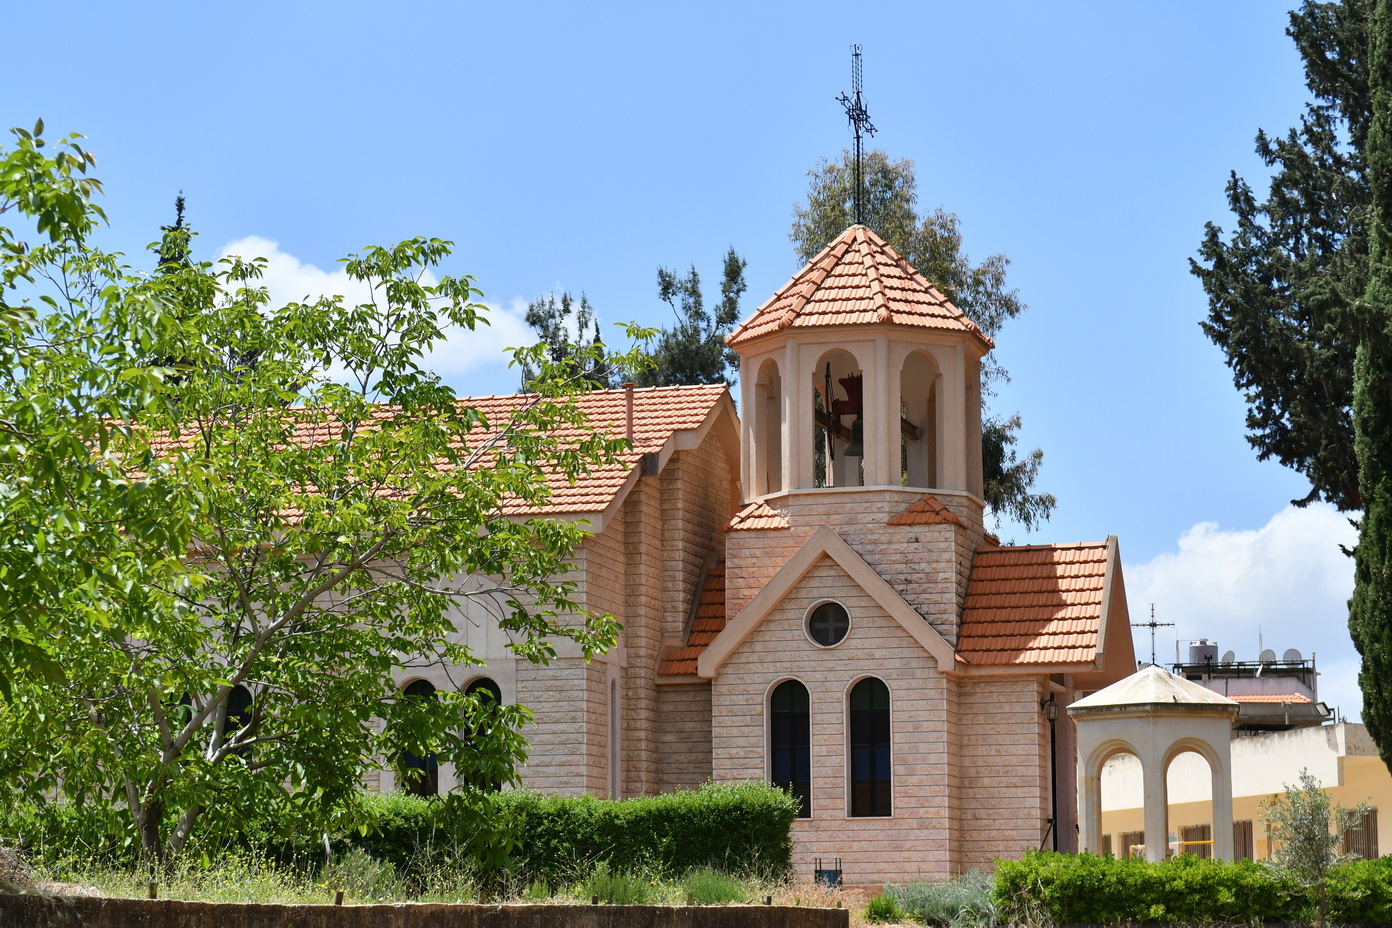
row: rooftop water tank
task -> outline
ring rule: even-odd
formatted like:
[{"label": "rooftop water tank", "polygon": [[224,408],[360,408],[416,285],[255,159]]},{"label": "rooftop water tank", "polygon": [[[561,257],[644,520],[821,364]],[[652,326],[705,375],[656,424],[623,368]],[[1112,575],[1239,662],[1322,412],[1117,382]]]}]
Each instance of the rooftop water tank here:
[{"label": "rooftop water tank", "polygon": [[1217,644],[1206,639],[1200,639],[1189,644],[1189,664],[1199,664],[1207,662],[1211,663],[1216,660],[1218,653],[1218,648]]}]

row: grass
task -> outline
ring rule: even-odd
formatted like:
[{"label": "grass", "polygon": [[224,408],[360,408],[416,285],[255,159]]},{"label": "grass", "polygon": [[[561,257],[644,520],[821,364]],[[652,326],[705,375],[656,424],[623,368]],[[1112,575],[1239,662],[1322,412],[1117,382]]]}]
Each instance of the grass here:
[{"label": "grass", "polygon": [[[156,891],[160,898],[193,901],[301,904],[330,904],[339,890],[343,891],[345,904],[404,902],[474,903],[589,904],[596,895],[604,904],[699,905],[760,904],[769,899],[773,904],[859,908],[864,902],[851,894],[817,885],[790,883],[737,875],[711,868],[697,868],[675,876],[611,870],[606,862],[560,885],[537,880],[482,887],[472,873],[445,866],[430,868],[414,879],[404,881],[391,866],[356,848],[329,866],[310,871],[285,868],[255,854],[229,854],[211,859],[189,857],[173,864],[160,874]],[[145,874],[126,867],[99,866],[71,859],[35,874],[39,880],[79,886],[107,897],[146,898],[149,886]]]}]

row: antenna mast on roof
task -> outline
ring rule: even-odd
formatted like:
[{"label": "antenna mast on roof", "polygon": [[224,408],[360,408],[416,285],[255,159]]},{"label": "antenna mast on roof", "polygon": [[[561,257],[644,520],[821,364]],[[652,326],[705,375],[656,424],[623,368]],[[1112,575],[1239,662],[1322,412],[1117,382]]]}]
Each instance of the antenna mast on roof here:
[{"label": "antenna mast on roof", "polygon": [[1174,627],[1174,622],[1157,622],[1155,618],[1155,604],[1151,602],[1150,607],[1151,613],[1149,622],[1141,623],[1133,623],[1133,627],[1142,627],[1150,629],[1151,639],[1151,663],[1153,666],[1156,662],[1155,630],[1159,627]]},{"label": "antenna mast on roof", "polygon": [[843,92],[836,100],[844,106],[851,126],[854,132],[855,144],[854,209],[856,224],[863,224],[862,193],[862,139],[865,132],[872,136],[876,131],[862,102],[861,96],[862,84],[861,45],[855,44],[851,46],[852,52],[852,87],[853,97],[849,97]]}]

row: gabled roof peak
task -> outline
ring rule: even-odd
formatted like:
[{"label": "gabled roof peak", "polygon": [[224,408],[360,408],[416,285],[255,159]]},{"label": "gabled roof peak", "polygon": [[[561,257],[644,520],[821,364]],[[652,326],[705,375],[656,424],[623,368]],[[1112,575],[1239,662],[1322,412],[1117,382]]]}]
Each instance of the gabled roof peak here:
[{"label": "gabled roof peak", "polygon": [[876,324],[893,324],[965,334],[977,341],[985,351],[995,344],[984,332],[873,231],[862,225],[852,225],[790,280],[725,339],[728,346],[737,347],[755,339],[791,327],[817,327]]}]

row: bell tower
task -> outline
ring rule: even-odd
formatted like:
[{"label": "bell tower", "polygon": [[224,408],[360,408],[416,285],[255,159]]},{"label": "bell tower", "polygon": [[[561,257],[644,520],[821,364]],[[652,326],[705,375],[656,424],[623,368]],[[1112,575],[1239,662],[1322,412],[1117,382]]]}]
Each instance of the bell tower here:
[{"label": "bell tower", "polygon": [[741,357],[743,484],[752,499],[804,489],[900,488],[953,491],[982,499],[980,363],[993,341],[870,229],[854,224],[780,289],[725,340]]}]

